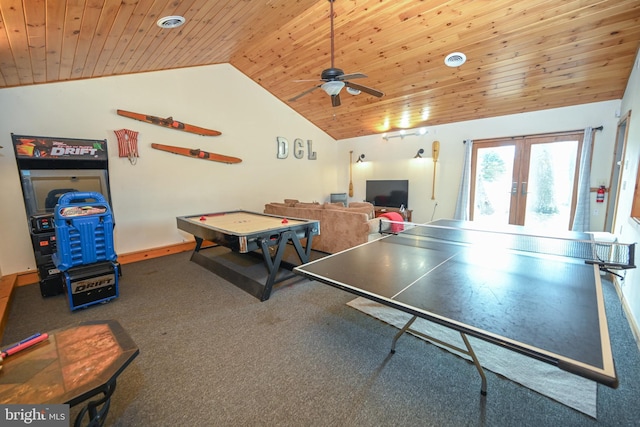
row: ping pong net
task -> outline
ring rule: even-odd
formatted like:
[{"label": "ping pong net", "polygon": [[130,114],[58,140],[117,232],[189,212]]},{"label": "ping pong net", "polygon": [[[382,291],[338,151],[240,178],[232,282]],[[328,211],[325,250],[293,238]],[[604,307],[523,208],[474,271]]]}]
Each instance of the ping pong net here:
[{"label": "ping pong net", "polygon": [[453,227],[438,225],[404,223],[404,230],[393,234],[406,236],[415,239],[426,239],[475,247],[486,247],[557,256],[582,260],[589,264],[597,264],[602,271],[621,270],[635,268],[635,243],[631,244],[612,242],[597,241],[592,239],[584,240],[504,231]]}]

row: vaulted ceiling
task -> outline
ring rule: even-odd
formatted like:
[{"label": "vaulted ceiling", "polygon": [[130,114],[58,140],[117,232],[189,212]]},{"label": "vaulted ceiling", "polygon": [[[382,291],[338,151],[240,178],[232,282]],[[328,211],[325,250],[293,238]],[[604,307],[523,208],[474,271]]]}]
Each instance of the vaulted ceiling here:
[{"label": "vaulted ceiling", "polygon": [[[331,66],[330,1],[323,0],[0,0],[0,88],[223,63],[231,64],[337,140],[398,129],[419,127],[622,98],[640,42],[640,0],[334,0],[335,66],[348,74],[361,72],[368,76],[351,81],[383,92],[381,99],[367,94],[351,95],[342,89],[340,107],[332,107],[330,96],[318,89],[294,101],[288,100],[320,83],[320,73]],[[182,15],[187,21],[179,28],[163,29],[155,25],[160,17]],[[443,61],[452,52],[463,52],[468,59],[463,65],[448,68]]]}]

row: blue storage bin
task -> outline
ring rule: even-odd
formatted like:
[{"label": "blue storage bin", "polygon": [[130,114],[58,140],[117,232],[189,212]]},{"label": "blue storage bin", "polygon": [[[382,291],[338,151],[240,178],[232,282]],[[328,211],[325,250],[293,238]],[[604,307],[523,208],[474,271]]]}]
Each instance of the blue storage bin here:
[{"label": "blue storage bin", "polygon": [[110,207],[102,194],[94,192],[71,192],[62,195],[59,199],[54,211],[54,218],[57,248],[56,252],[52,257],[54,263],[59,270],[66,271],[72,267],[106,261],[115,262],[117,258],[113,244],[113,218]]}]

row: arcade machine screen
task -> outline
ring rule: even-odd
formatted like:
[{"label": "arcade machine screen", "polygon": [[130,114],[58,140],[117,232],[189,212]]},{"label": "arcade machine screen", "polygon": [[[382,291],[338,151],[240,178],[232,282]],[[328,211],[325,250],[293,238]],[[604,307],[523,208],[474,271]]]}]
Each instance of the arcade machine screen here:
[{"label": "arcade machine screen", "polygon": [[26,207],[28,216],[52,213],[55,206],[60,196],[69,191],[96,192],[101,194],[109,201],[109,193],[107,183],[107,170],[20,170],[21,178]]}]

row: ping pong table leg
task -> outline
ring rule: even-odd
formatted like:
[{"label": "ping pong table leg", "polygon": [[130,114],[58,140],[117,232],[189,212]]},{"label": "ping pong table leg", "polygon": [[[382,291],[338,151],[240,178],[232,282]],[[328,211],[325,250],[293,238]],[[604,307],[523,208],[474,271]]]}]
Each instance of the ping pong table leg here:
[{"label": "ping pong table leg", "polygon": [[425,339],[433,343],[436,343],[454,350],[463,354],[467,354],[472,360],[481,378],[481,394],[486,397],[487,393],[487,381],[482,367],[468,339],[464,333],[460,332],[462,339],[466,346],[466,350],[455,345],[443,341],[414,329],[410,329],[411,326],[417,318],[417,316],[413,316],[400,330],[393,338],[391,349],[391,354],[395,353],[395,349],[397,341],[404,333],[408,331]]},{"label": "ping pong table leg", "polygon": [[485,374],[483,369],[479,362],[479,361],[468,340],[468,339],[464,333],[460,332],[460,334],[467,348],[467,354],[471,357],[476,368],[481,377],[482,382],[481,389],[481,394],[486,397],[487,394],[487,382]]},{"label": "ping pong table leg", "polygon": [[409,330],[414,321],[416,320],[417,316],[413,316],[400,330],[394,337],[392,342],[391,351],[390,351],[392,354],[395,353],[395,347],[398,340],[405,332]]}]

